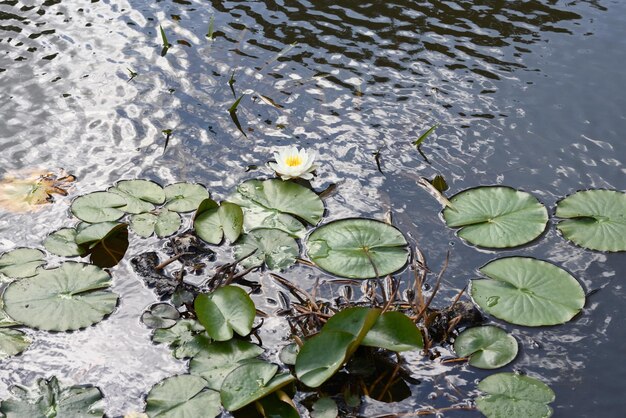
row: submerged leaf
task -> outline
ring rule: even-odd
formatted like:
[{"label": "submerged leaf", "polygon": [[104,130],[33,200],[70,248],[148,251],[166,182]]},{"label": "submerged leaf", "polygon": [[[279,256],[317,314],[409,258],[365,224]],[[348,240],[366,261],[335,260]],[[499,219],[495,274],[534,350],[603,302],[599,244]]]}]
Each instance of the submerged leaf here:
[{"label": "submerged leaf", "polygon": [[564,199],[557,203],[556,216],[564,219],[556,225],[565,238],[582,247],[594,250],[615,252],[620,251],[626,251],[626,193],[612,190],[589,190],[578,192]]},{"label": "submerged leaf", "polygon": [[585,293],[577,280],[564,270],[554,265],[544,261],[523,257],[510,257],[493,260],[479,270],[489,279],[475,279],[471,281],[470,293],[475,302],[486,312],[511,323],[528,326],[536,326],[560,324],[568,321],[581,311],[585,302]]},{"label": "submerged leaf", "polygon": [[487,394],[476,399],[476,407],[488,418],[546,418],[552,416],[552,409],[547,405],[555,400],[554,392],[546,384],[535,378],[509,373],[499,373],[487,377],[479,383],[478,389]]},{"label": "submerged leaf", "polygon": [[307,238],[306,245],[309,257],[318,266],[324,270],[339,276],[363,279],[367,278],[382,277],[396,272],[406,265],[409,254],[407,247],[408,243],[400,231],[384,222],[368,219],[358,219],[354,218],[330,222],[318,228]]},{"label": "submerged leaf", "polygon": [[67,195],[66,189],[75,181],[74,176],[62,174],[57,175],[52,173],[29,171],[31,172],[23,172],[12,175],[6,175],[0,182],[0,208],[13,212],[26,212],[41,208],[43,204],[51,203],[53,200],[52,194]]},{"label": "submerged leaf", "polygon": [[447,225],[452,228],[461,228],[458,233],[460,237],[472,244],[483,247],[492,248],[507,248],[526,244],[537,238],[545,230],[548,219],[547,209],[533,196],[528,193],[501,186],[486,186],[462,191],[450,199],[452,206],[445,209],[443,215]]},{"label": "submerged leaf", "polygon": [[156,329],[165,329],[170,328],[175,325],[180,316],[179,311],[173,306],[168,303],[157,303],[150,306],[148,310],[143,313],[140,320],[149,328]]},{"label": "submerged leaf", "polygon": [[198,321],[190,319],[181,319],[173,326],[169,328],[155,330],[152,338],[154,342],[170,344],[169,345],[173,352],[174,357],[181,358],[192,357],[205,348],[210,345],[211,341],[203,326]]}]

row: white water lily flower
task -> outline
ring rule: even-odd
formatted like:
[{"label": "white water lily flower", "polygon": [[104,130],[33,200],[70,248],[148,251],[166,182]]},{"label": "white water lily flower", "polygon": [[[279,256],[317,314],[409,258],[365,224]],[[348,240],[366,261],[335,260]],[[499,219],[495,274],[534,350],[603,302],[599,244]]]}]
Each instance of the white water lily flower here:
[{"label": "white water lily flower", "polygon": [[294,145],[283,149],[276,153],[274,153],[275,162],[269,162],[268,165],[284,180],[288,180],[294,178],[301,178],[306,180],[310,180],[314,177],[312,173],[317,167],[313,163],[316,157],[315,151],[308,152],[304,149],[298,150]]}]

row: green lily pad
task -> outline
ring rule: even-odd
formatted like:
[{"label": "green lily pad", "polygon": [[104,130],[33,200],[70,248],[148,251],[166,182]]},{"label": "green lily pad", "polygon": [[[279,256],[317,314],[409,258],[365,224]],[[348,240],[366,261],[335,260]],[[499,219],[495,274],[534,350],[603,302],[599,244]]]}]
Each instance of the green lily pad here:
[{"label": "green lily pad", "polygon": [[11,327],[17,325],[21,325],[8,316],[4,310],[3,302],[1,298],[0,299],[0,328],[2,328]]},{"label": "green lily pad", "polygon": [[272,270],[282,270],[294,264],[299,254],[299,247],[297,243],[291,236],[284,232],[276,229],[256,229],[244,235],[235,247],[234,250],[235,257],[239,260],[247,256],[250,256],[241,261],[241,265],[246,268],[260,266],[264,264]]},{"label": "green lily pad", "polygon": [[112,193],[118,195],[124,199],[127,204],[119,208],[119,209],[124,211],[125,213],[136,214],[147,212],[149,212],[155,209],[155,205],[149,202],[144,201],[133,196],[115,187],[112,187],[107,190],[107,192]]},{"label": "green lily pad", "polygon": [[85,253],[90,255],[90,261],[99,267],[104,268],[109,268],[118,264],[123,258],[129,246],[128,237],[128,225],[124,223],[108,222],[103,222],[87,226],[79,230],[75,238],[75,242]]},{"label": "green lily pad", "polygon": [[525,257],[509,257],[492,261],[484,266],[479,270],[489,279],[476,279],[471,281],[470,293],[475,302],[489,314],[514,324],[529,326],[536,326],[560,324],[568,321],[581,311],[585,302],[585,294],[577,280],[564,270],[547,262]]},{"label": "green lily pad", "polygon": [[241,207],[233,203],[227,202],[223,202],[219,205],[211,199],[205,199],[198,208],[194,220],[194,228],[198,236],[208,243],[216,245],[220,244],[224,237],[231,242],[236,241],[242,232],[244,216]]},{"label": "green lily pad", "polygon": [[140,179],[136,180],[123,180],[117,183],[115,187],[120,191],[137,199],[159,205],[164,203],[166,197],[163,188],[158,184],[152,181]]},{"label": "green lily pad", "polygon": [[150,308],[141,315],[141,320],[148,328],[155,329],[166,329],[174,326],[180,317],[179,311],[173,306],[167,303],[157,303],[150,306]]},{"label": "green lily pad", "polygon": [[276,374],[279,366],[261,361],[255,361],[242,364],[227,375],[223,382],[220,393],[223,406],[230,411],[237,410],[273,392],[294,381],[295,377],[288,373]]},{"label": "green lily pad", "polygon": [[82,256],[85,254],[85,250],[76,243],[77,230],[73,228],[62,228],[48,235],[43,244],[47,250],[56,255],[65,257]]},{"label": "green lily pad", "polygon": [[279,358],[282,363],[286,365],[295,365],[297,357],[299,350],[299,346],[295,343],[290,343],[282,348],[279,353]]},{"label": "green lily pad", "polygon": [[66,262],[57,268],[40,271],[37,275],[11,283],[5,290],[3,296],[5,312],[16,321],[33,328],[51,331],[67,331],[81,329],[101,321],[104,317],[112,312],[116,306],[118,298],[116,294],[106,289],[111,285],[110,277],[106,272],[93,265],[71,262]]},{"label": "green lily pad", "polygon": [[228,198],[229,201],[238,205],[242,208],[244,219],[243,230],[247,232],[257,229],[263,228],[270,229],[277,229],[287,233],[294,238],[303,238],[306,234],[307,230],[304,224],[294,217],[289,214],[266,208],[250,200],[245,198],[240,194],[236,192]]},{"label": "green lily pad", "polygon": [[169,328],[155,330],[152,339],[155,342],[168,344],[173,351],[174,357],[179,358],[193,357],[203,350],[211,344],[211,340],[204,328],[200,323],[195,320],[189,319],[183,319],[178,321],[175,325]]},{"label": "green lily pad", "polygon": [[7,418],[21,418],[30,417],[34,418],[47,417],[62,417],[83,418],[104,417],[101,399],[104,397],[99,389],[90,385],[85,385],[66,387],[61,387],[55,376],[47,380],[43,378],[38,379],[35,388],[28,390],[19,386],[21,394],[20,398],[0,401],[0,415],[4,414]]},{"label": "green lily pad", "polygon": [[153,387],[148,394],[146,401],[146,412],[150,418],[178,418],[201,417],[212,418],[218,416],[221,412],[220,397],[218,392],[207,389],[205,380],[197,376],[189,375],[179,375],[164,379]]},{"label": "green lily pad", "polygon": [[194,356],[190,362],[189,369],[190,373],[201,377],[205,379],[209,388],[216,390],[220,390],[225,377],[236,368],[245,362],[255,358],[264,352],[263,348],[245,341],[234,339],[222,342],[216,341]]},{"label": "green lily pad", "polygon": [[256,310],[253,302],[248,294],[241,288],[234,286],[227,286],[219,288],[210,294],[201,294],[196,297],[194,304],[195,309],[199,322],[203,325],[207,332],[214,340],[221,341],[225,341],[233,338],[233,331],[242,336],[248,335],[251,331],[253,322],[256,315]]},{"label": "green lily pad", "polygon": [[307,386],[314,388],[319,386],[335,374],[350,357],[362,342],[368,332],[374,325],[379,317],[381,311],[377,309],[355,307],[345,309],[331,317],[317,335],[306,341],[300,349],[296,359],[295,369],[298,379]]},{"label": "green lily pad", "polygon": [[478,389],[487,394],[476,399],[476,408],[488,418],[546,418],[552,416],[552,409],[547,405],[555,400],[555,395],[551,388],[539,380],[531,377],[508,373],[499,373],[487,377],[478,384]]},{"label": "green lily pad", "polygon": [[361,345],[383,348],[392,351],[399,352],[420,349],[424,347],[422,334],[414,322],[401,312],[395,311],[391,311],[383,314],[379,317],[374,325],[368,332],[361,343]]},{"label": "green lily pad", "polygon": [[180,212],[189,212],[197,209],[202,201],[209,198],[209,193],[204,186],[192,183],[178,183],[169,185],[164,188],[166,199],[165,207],[171,211]]},{"label": "green lily pad", "polygon": [[409,254],[407,241],[399,230],[383,222],[367,219],[346,219],[328,223],[318,228],[307,238],[306,245],[310,259],[320,268],[338,276],[363,279],[367,278],[382,277],[400,270],[406,265]]},{"label": "green lily pad", "polygon": [[500,328],[493,326],[481,326],[467,329],[458,336],[454,343],[454,349],[457,355],[461,357],[466,357],[470,355],[469,364],[475,367],[486,369],[493,369],[502,367],[511,362],[517,356],[518,350],[517,340]]},{"label": "green lily pad", "polygon": [[607,251],[611,252],[626,251],[626,193],[618,191],[606,190],[588,190],[578,192],[564,199],[557,203],[556,216],[560,218],[567,218],[558,223],[557,227],[565,238],[584,248],[601,251]]},{"label": "green lily pad", "polygon": [[178,213],[166,209],[160,211],[157,215],[150,213],[143,213],[132,216],[130,220],[130,226],[132,230],[140,236],[145,238],[149,237],[156,232],[156,235],[160,238],[170,236],[178,231],[182,223],[182,219]]},{"label": "green lily pad", "polygon": [[459,237],[477,246],[492,248],[506,248],[519,246],[532,241],[541,235],[546,227],[548,219],[547,209],[531,194],[507,187],[497,186],[488,186],[465,190],[453,196],[450,200],[452,207],[447,207],[442,213],[448,227],[455,228],[461,228],[458,232]]},{"label": "green lily pad", "polygon": [[117,194],[108,192],[94,192],[86,195],[80,196],[73,201],[71,207],[72,213],[78,218],[86,222],[95,223],[115,221],[121,218],[126,213],[121,208],[127,205],[126,200]]},{"label": "green lily pad", "polygon": [[0,328],[0,360],[20,353],[26,349],[31,344],[31,340],[22,332],[18,330]]},{"label": "green lily pad", "polygon": [[[3,254],[0,258],[0,272],[8,277],[16,279],[19,278],[31,277],[37,274],[39,267],[45,264],[45,254],[40,250],[28,248],[18,248]],[[0,282],[2,282],[2,276],[0,276]]]},{"label": "green lily pad", "polygon": [[239,185],[237,189],[238,193],[244,198],[252,201],[265,208],[276,211],[294,215],[313,225],[319,223],[322,218],[324,210],[324,206],[322,201],[317,194],[305,187],[293,182],[276,179],[264,180],[249,180]]}]

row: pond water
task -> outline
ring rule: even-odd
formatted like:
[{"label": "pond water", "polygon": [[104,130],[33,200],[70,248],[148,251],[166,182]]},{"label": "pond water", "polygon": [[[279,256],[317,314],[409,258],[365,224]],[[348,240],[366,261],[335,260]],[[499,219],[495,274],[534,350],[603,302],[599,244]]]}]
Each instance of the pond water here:
[{"label": "pond water", "polygon": [[[67,212],[72,197],[108,187],[120,179],[148,178],[164,184],[187,180],[205,184],[216,199],[225,198],[243,179],[271,175],[263,166],[277,147],[294,144],[318,151],[320,168],[313,186],[320,190],[336,182],[337,190],[326,202],[328,219],[356,216],[380,218],[391,208],[395,224],[421,248],[434,272],[440,270],[448,250],[451,259],[437,303],[443,305],[476,274],[476,269],[498,255],[524,255],[548,260],[569,270],[590,293],[583,313],[565,325],[535,329],[503,324],[520,341],[521,355],[504,371],[521,370],[548,383],[556,391],[555,417],[621,417],[626,404],[621,383],[626,379],[626,366],[621,359],[626,349],[626,293],[622,282],[626,272],[626,255],[591,252],[568,243],[552,228],[534,244],[497,253],[468,246],[440,221],[440,205],[415,183],[418,176],[444,175],[450,186],[449,195],[476,185],[502,184],[532,192],[553,212],[558,199],[584,188],[625,189],[626,128],[626,3],[620,0],[438,1],[235,1],[161,0],[62,1],[1,0],[0,5],[0,175],[27,169],[65,169],[79,178],[70,194],[34,214],[0,213],[0,252],[20,246],[38,246],[50,231],[73,224]],[[55,375],[68,384],[92,383],[103,389],[110,417],[143,408],[143,395],[159,380],[187,369],[185,363],[174,359],[165,345],[152,345],[149,331],[138,321],[143,310],[157,299],[127,263],[130,256],[162,244],[156,239],[134,240],[125,260],[111,271],[121,302],[112,316],[93,327],[73,333],[30,332],[35,343],[21,355],[0,361],[0,399],[7,397],[11,384],[29,384],[38,377]],[[410,411],[429,405],[444,407],[476,395],[475,382],[491,373],[410,357],[416,377],[423,379],[408,400],[395,404],[367,404],[363,416]],[[284,276],[309,289],[317,278],[330,279],[318,271],[301,265],[286,272]],[[256,300],[267,313],[277,308],[266,301],[275,294],[275,287],[263,272],[256,275],[265,288]],[[236,96],[246,93],[237,111],[244,137],[226,112],[235,99],[228,82],[233,75]],[[429,161],[425,161],[410,143],[436,122],[440,126],[422,147]],[[163,56],[158,26],[162,25],[173,46]],[[268,329],[282,337],[280,320],[270,320]],[[213,15],[215,32],[213,43],[204,36]],[[476,411],[454,411],[445,416],[480,416]],[[258,99],[261,94],[283,106],[279,109]],[[324,284],[328,297],[337,289]],[[165,149],[167,128],[173,131]],[[380,171],[373,155],[379,152]]]}]

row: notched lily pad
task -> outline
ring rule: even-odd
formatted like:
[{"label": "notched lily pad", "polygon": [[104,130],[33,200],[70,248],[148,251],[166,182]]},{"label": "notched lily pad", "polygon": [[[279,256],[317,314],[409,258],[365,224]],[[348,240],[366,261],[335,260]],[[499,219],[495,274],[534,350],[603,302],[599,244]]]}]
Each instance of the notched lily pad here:
[{"label": "notched lily pad", "polygon": [[172,235],[178,231],[182,223],[182,219],[178,213],[165,209],[159,211],[158,214],[152,213],[143,213],[132,216],[130,220],[130,226],[132,230],[140,236],[144,238],[150,237],[154,232],[160,238],[166,237]]},{"label": "notched lily pad", "polygon": [[234,252],[235,256],[238,260],[243,259],[240,264],[246,268],[260,266],[266,264],[269,269],[274,270],[282,270],[294,264],[300,252],[297,242],[288,234],[280,230],[263,228],[251,231],[240,239],[235,247]]},{"label": "notched lily pad", "polygon": [[379,317],[374,325],[367,333],[360,345],[378,347],[397,352],[400,352],[424,348],[423,339],[421,332],[413,321],[401,312],[395,311],[391,311],[383,314]]},{"label": "notched lily pad", "polygon": [[231,242],[235,242],[238,238],[242,231],[244,218],[243,212],[240,206],[236,204],[228,202],[223,202],[219,205],[211,199],[205,199],[200,205],[197,210],[194,219],[194,228],[198,236],[208,243],[216,245],[220,244],[224,237]]},{"label": "notched lily pad", "polygon": [[101,321],[104,317],[112,312],[116,306],[118,298],[116,294],[108,290],[111,283],[110,276],[104,271],[93,265],[71,262],[66,262],[57,268],[40,271],[37,275],[19,280],[10,284],[3,293],[4,309],[8,315],[17,321],[33,328],[51,331],[67,331],[81,329]]},{"label": "notched lily pad", "polygon": [[557,203],[556,216],[565,219],[558,223],[557,227],[564,237],[582,247],[594,250],[611,252],[626,251],[626,193],[620,191],[604,190],[587,190],[578,192],[564,199]]},{"label": "notched lily pad", "polygon": [[546,384],[535,378],[509,373],[499,373],[487,377],[478,384],[478,389],[487,394],[476,399],[476,408],[488,418],[546,418],[552,416],[552,409],[548,405],[555,400],[555,394]]},{"label": "notched lily pad", "polygon": [[501,186],[488,186],[465,190],[453,196],[450,200],[452,206],[446,208],[443,212],[443,216],[448,227],[460,228],[457,235],[470,243],[478,246],[490,248],[506,248],[519,246],[531,242],[542,234],[546,227],[548,219],[547,209],[532,194]]},{"label": "notched lily pad", "polygon": [[564,270],[554,265],[544,261],[523,257],[510,257],[493,260],[484,266],[479,271],[489,279],[475,279],[471,281],[470,293],[475,302],[485,311],[494,316],[514,324],[529,326],[536,326],[560,324],[568,321],[581,311],[585,302],[585,295],[583,289],[574,277]]},{"label": "notched lily pad", "polygon": [[22,331],[6,328],[0,328],[0,360],[20,353],[30,346],[31,341]]},{"label": "notched lily pad", "polygon": [[248,294],[241,288],[234,286],[226,286],[220,288],[209,294],[201,294],[196,297],[194,304],[195,309],[198,320],[204,327],[212,338],[218,341],[225,341],[233,338],[233,331],[242,336],[248,335],[251,331],[253,322],[256,315],[256,310],[253,302]]},{"label": "notched lily pad", "polygon": [[157,303],[150,306],[148,310],[143,313],[140,320],[149,328],[156,329],[165,329],[173,327],[180,317],[179,311],[173,306],[167,303]]},{"label": "notched lily pad", "polygon": [[164,189],[166,200],[165,207],[171,211],[180,212],[189,212],[195,210],[200,204],[204,200],[209,198],[209,193],[205,187],[199,184],[191,183],[176,183],[166,186]]},{"label": "notched lily pad", "polygon": [[94,192],[86,195],[80,196],[73,201],[71,207],[72,213],[78,218],[86,222],[93,223],[108,222],[115,221],[121,218],[126,213],[121,209],[128,204],[125,199],[117,194],[108,192]]},{"label": "notched lily pad", "polygon": [[467,329],[458,336],[454,343],[454,349],[457,355],[461,357],[466,357],[470,355],[469,364],[475,367],[486,369],[494,369],[504,366],[512,361],[517,356],[518,348],[517,340],[500,328],[493,326],[481,326]]},{"label": "notched lily pad", "polygon": [[328,223],[318,228],[309,235],[306,242],[307,251],[311,260],[322,269],[338,276],[362,279],[387,276],[403,268],[407,263],[409,254],[407,241],[399,230],[383,222],[369,219],[355,219],[340,220]]},{"label": "notched lily pad", "polygon": [[43,243],[45,248],[52,253],[56,255],[66,257],[81,256],[85,255],[85,250],[76,243],[77,230],[73,228],[62,228],[48,235]]},{"label": "notched lily pad", "polygon": [[212,418],[217,416],[221,413],[220,396],[218,392],[210,390],[206,387],[206,381],[198,376],[188,375],[179,375],[164,379],[153,387],[148,394],[146,401],[146,412],[150,418],[168,418],[201,417]]},{"label": "notched lily pad", "polygon": [[[15,279],[35,276],[38,270],[45,262],[45,254],[40,250],[29,248],[18,248],[3,254],[0,258],[0,273],[8,277]],[[2,276],[0,276],[0,282],[2,282]]]},{"label": "notched lily pad", "polygon": [[128,237],[128,225],[124,223],[108,222],[102,222],[84,227],[76,235],[75,241],[85,253],[90,255],[90,261],[99,267],[104,268],[109,268],[118,264],[123,258],[129,246]]},{"label": "notched lily pad", "polygon": [[155,342],[168,344],[173,351],[174,357],[179,358],[193,357],[199,352],[211,344],[211,340],[204,328],[200,323],[192,319],[181,319],[173,326],[166,329],[156,329],[151,340]]}]

